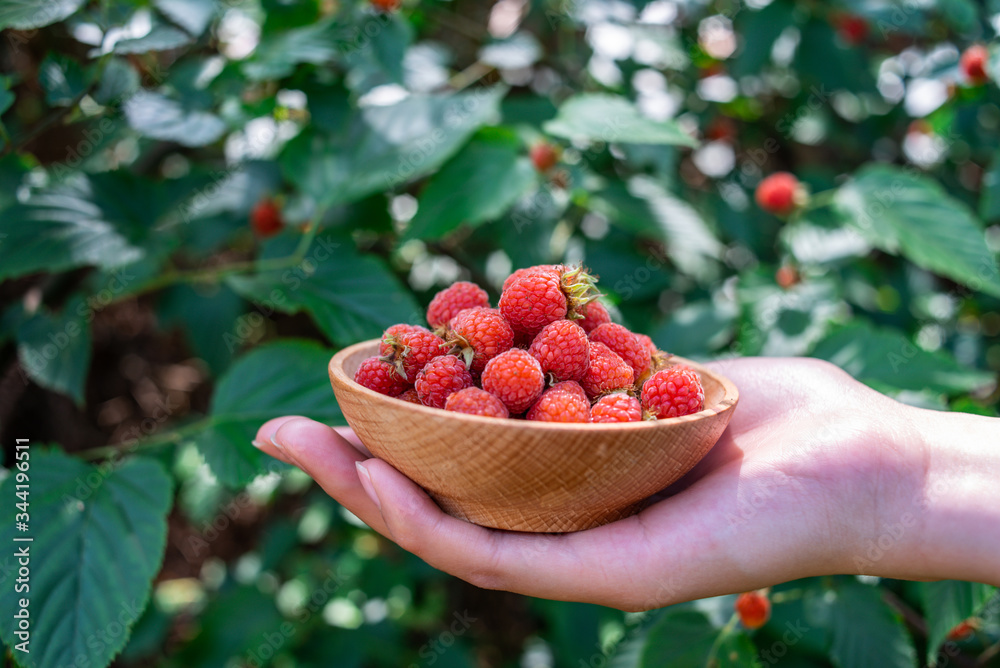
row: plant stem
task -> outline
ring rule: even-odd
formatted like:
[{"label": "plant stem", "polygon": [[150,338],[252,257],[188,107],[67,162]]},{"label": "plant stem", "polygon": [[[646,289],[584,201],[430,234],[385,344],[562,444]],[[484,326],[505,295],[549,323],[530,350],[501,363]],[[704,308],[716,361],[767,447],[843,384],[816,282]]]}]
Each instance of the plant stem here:
[{"label": "plant stem", "polygon": [[714,665],[714,659],[722,643],[733,631],[739,619],[738,614],[734,612],[730,619],[720,631],[719,635],[715,639],[709,651],[707,662],[708,665]]},{"label": "plant stem", "polygon": [[116,455],[131,454],[138,451],[152,449],[163,445],[174,444],[205,429],[213,423],[213,418],[205,417],[181,428],[158,433],[146,439],[127,446],[117,445],[112,445],[89,449],[78,454],[83,458],[90,460],[109,458]]}]

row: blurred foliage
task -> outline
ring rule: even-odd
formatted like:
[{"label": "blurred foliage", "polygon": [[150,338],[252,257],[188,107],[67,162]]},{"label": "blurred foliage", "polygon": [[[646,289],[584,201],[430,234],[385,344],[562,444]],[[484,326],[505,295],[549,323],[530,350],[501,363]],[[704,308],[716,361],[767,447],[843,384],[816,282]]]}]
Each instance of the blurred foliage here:
[{"label": "blurred foliage", "polygon": [[[675,353],[702,359],[728,355],[810,355],[830,360],[865,382],[910,404],[995,415],[1000,357],[1000,90],[968,79],[958,62],[970,44],[988,44],[987,76],[1000,76],[1000,2],[990,1],[628,0],[408,0],[388,14],[352,0],[0,0],[0,426],[7,462],[15,464],[14,439],[31,433],[33,561],[31,654],[7,651],[23,666],[503,666],[834,666],[998,665],[1000,601],[992,587],[960,582],[915,583],[841,577],[797,581],[773,588],[774,617],[756,632],[741,629],[728,596],[637,614],[477,590],[430,568],[372,533],[298,472],[262,456],[249,442],[261,421],[291,412],[342,425],[324,370],[329,354],[399,321],[420,322],[432,293],[458,278],[471,278],[496,293],[510,269],[543,262],[582,261],[597,272],[616,317]],[[765,213],[752,201],[757,182],[777,170],[794,172],[813,192],[809,203],[784,220]],[[557,149],[557,165],[538,171],[529,155],[540,142]],[[0,575],[3,609],[15,609],[12,568]],[[5,648],[18,642],[9,615],[0,625]],[[975,630],[956,640],[947,634],[970,616]],[[15,476],[7,474],[0,496],[13,499]]]}]

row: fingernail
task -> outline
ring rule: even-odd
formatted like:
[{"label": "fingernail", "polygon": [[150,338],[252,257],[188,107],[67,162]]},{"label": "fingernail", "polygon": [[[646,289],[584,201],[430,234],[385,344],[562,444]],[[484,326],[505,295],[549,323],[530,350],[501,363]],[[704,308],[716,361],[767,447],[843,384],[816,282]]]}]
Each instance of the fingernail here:
[{"label": "fingernail", "polygon": [[252,439],[252,444],[255,448],[260,449],[262,449],[265,445],[265,443],[259,440],[255,439],[253,441]]},{"label": "fingernail", "polygon": [[280,451],[284,452],[283,446],[276,440],[277,432],[276,430],[272,435],[270,439],[271,443]]},{"label": "fingernail", "polygon": [[356,466],[361,484],[371,501],[376,505],[377,509],[381,510],[381,504],[371,480],[370,474],[365,467],[360,461],[356,461]]}]

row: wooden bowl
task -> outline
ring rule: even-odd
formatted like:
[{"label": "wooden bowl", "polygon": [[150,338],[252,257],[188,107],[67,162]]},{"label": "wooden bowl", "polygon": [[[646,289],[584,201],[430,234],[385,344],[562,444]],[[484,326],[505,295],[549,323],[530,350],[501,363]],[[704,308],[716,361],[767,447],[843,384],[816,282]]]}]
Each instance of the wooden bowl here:
[{"label": "wooden bowl", "polygon": [[422,486],[446,513],[486,527],[533,532],[565,532],[582,530],[621,519],[639,511],[647,498],[679,479],[710,451],[728,424],[738,400],[738,389],[726,378],[695,363],[678,358],[700,372],[705,392],[705,409],[696,414],[663,420],[613,424],[563,424],[483,417],[435,409],[384,396],[354,382],[354,375],[362,360],[377,354],[377,339],[343,349],[330,360],[329,373],[337,401],[350,426],[373,455],[384,460]]}]

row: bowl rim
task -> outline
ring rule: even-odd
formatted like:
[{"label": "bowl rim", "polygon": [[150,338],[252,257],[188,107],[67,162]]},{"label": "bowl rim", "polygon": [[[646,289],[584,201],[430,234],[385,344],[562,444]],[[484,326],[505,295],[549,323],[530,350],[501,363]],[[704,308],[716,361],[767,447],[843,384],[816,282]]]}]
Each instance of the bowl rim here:
[{"label": "bowl rim", "polygon": [[373,401],[393,401],[395,409],[411,411],[440,419],[470,420],[494,425],[502,421],[513,428],[560,432],[585,430],[594,432],[609,430],[617,431],[668,428],[672,425],[706,419],[733,410],[739,401],[739,391],[735,384],[727,377],[698,363],[679,356],[673,358],[692,367],[701,374],[710,376],[723,386],[723,398],[717,403],[706,407],[700,412],[678,417],[622,423],[557,423],[482,416],[444,410],[404,401],[376,392],[357,383],[343,368],[344,361],[365,349],[376,348],[381,339],[369,339],[344,348],[333,355],[328,365],[329,374],[335,390],[339,386],[345,390],[368,396]]}]

